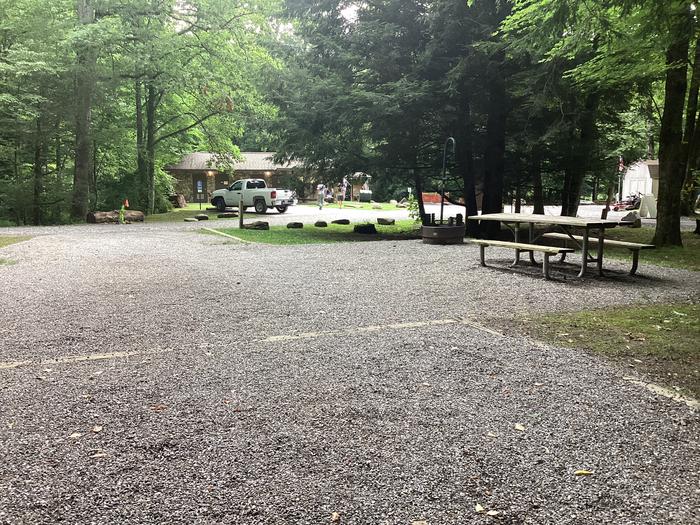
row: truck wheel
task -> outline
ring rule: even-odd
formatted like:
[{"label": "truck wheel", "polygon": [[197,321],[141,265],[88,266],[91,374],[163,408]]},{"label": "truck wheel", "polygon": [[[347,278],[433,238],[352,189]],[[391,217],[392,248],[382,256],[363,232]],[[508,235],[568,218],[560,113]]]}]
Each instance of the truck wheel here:
[{"label": "truck wheel", "polygon": [[225,212],[226,207],[225,200],[221,197],[217,197],[214,201],[214,203],[213,203],[219,212]]},{"label": "truck wheel", "polygon": [[256,213],[258,214],[262,214],[266,213],[267,209],[267,205],[263,199],[257,199],[254,203],[254,208]]},{"label": "truck wheel", "polygon": [[277,206],[276,208],[279,213],[282,214],[286,212],[288,208],[288,206],[284,205],[282,206]]}]

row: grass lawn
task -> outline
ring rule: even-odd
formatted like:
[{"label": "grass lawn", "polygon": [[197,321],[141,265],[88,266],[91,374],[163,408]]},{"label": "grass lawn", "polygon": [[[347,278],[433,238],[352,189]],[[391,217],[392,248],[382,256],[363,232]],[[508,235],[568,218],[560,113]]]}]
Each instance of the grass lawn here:
[{"label": "grass lawn", "polygon": [[395,225],[388,226],[376,225],[378,235],[357,234],[353,232],[353,224],[347,225],[330,224],[325,228],[318,228],[306,223],[303,229],[289,229],[285,226],[271,226],[269,230],[258,230],[220,229],[220,231],[248,241],[279,245],[306,244],[319,244],[341,242],[356,242],[382,240],[399,240],[416,239],[420,237],[420,225],[415,224],[412,220],[397,221]]},{"label": "grass lawn", "polygon": [[[352,209],[363,210],[370,210],[377,209],[373,206],[380,206],[382,210],[400,210],[406,208],[400,208],[393,204],[387,203],[364,203],[345,201],[342,208],[343,209],[354,210]],[[339,205],[334,203],[325,203],[323,208],[340,209]],[[303,203],[300,203],[300,205],[318,208],[317,204],[310,202]]]},{"label": "grass lawn", "polygon": [[584,348],[618,361],[645,374],[652,381],[672,387],[678,387],[696,397],[700,396],[700,305],[668,304],[664,305],[622,306],[606,309],[560,314],[553,314],[522,319],[517,322],[522,330],[537,339],[546,341],[558,346]]},{"label": "grass lawn", "polygon": [[[27,236],[0,236],[0,249],[6,246],[16,243],[28,240],[31,237]],[[0,257],[0,265],[7,264],[11,263],[11,261],[7,259]]]},{"label": "grass lawn", "polygon": [[[669,267],[700,271],[700,235],[693,234],[692,231],[682,231],[683,247],[666,247],[640,251],[640,264],[652,264]],[[606,238],[625,241],[650,244],[654,235],[654,228],[633,228],[622,227],[606,230]],[[610,257],[618,259],[631,259],[631,254],[628,249],[605,247],[605,257]]]},{"label": "grass lawn", "polygon": [[28,236],[0,236],[0,248],[16,243],[24,241],[31,238]]},{"label": "grass lawn", "polygon": [[[146,217],[145,222],[181,222],[186,218],[195,216],[199,214],[206,214],[212,219],[217,219],[218,211],[206,210],[212,206],[208,203],[202,203],[201,210],[199,204],[190,203],[184,208],[175,208],[169,212],[151,215]],[[229,209],[226,211],[238,211],[234,209]],[[244,216],[252,216],[251,214],[247,214]],[[231,220],[237,220],[237,217]]]}]

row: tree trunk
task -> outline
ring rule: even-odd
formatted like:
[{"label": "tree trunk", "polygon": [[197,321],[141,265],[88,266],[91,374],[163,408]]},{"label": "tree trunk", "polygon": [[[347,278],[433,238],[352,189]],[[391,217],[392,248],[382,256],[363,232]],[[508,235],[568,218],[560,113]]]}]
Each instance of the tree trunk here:
[{"label": "tree trunk", "polygon": [[147,214],[150,215],[154,213],[155,197],[155,129],[155,116],[157,103],[156,100],[156,92],[154,87],[150,82],[147,88],[146,113],[146,161],[147,187]]},{"label": "tree trunk", "polygon": [[414,173],[412,173],[416,190],[416,196],[418,204],[420,217],[421,219],[421,224],[425,225],[427,220],[426,215],[425,208],[423,200],[423,190],[422,179],[419,170],[410,170]]},{"label": "tree trunk", "polygon": [[44,190],[43,183],[43,160],[44,156],[43,151],[43,141],[40,118],[36,120],[36,135],[34,147],[33,183],[33,224],[40,225],[43,223],[43,217],[41,201]]},{"label": "tree trunk", "polygon": [[134,86],[135,90],[135,114],[136,136],[137,168],[137,186],[135,189],[135,201],[143,205],[147,208],[148,181],[148,177],[146,165],[146,151],[144,141],[143,106],[142,97],[142,83],[137,79]]},{"label": "tree trunk", "polygon": [[530,179],[533,185],[533,204],[534,206],[533,213],[538,214],[544,214],[544,203],[541,170],[541,155],[538,149],[531,152],[530,158],[529,169]]},{"label": "tree trunk", "polygon": [[[475,179],[472,136],[473,132],[473,128],[471,118],[471,108],[468,100],[463,100],[463,104],[461,113],[463,117],[458,128],[457,136],[456,153],[459,169],[462,175],[465,207],[467,217],[477,215],[478,211],[475,190]],[[476,237],[479,232],[478,223],[475,221],[468,221],[465,216],[467,236]]]},{"label": "tree trunk", "polygon": [[[505,86],[503,79],[502,65],[504,58],[503,52],[498,52],[489,65],[489,96],[485,154],[484,161],[485,166],[484,179],[484,192],[482,208],[482,213],[499,213],[503,211],[503,177],[505,150],[505,127],[507,114],[506,110],[507,102]],[[500,231],[500,225],[495,221],[489,221],[481,226],[487,238],[497,237]]]},{"label": "tree trunk", "polygon": [[[95,51],[90,44],[81,44],[76,51],[77,59],[76,84],[75,89],[76,124],[75,137],[76,141],[75,164],[71,216],[77,220],[85,220],[88,207],[89,189],[89,183],[91,172],[91,160],[92,156],[91,145],[91,106],[94,83],[96,59]],[[77,13],[80,24],[85,25],[95,22],[95,11],[91,0],[77,0]]]},{"label": "tree trunk", "polygon": [[[113,210],[111,211],[96,211],[88,213],[86,219],[88,223],[119,223],[119,210]],[[125,210],[124,215],[124,220],[130,222],[143,222],[145,217],[143,212],[135,210]]]},{"label": "tree trunk", "polygon": [[681,210],[682,215],[690,215],[693,211],[696,189],[696,177],[698,150],[700,139],[700,132],[697,128],[698,95],[700,90],[700,37],[695,42],[694,57],[691,80],[687,99],[685,129],[683,138],[685,170],[685,177],[682,191]]},{"label": "tree trunk", "polygon": [[579,130],[579,140],[572,140],[568,165],[565,171],[565,177],[562,195],[562,216],[576,216],[578,208],[583,181],[590,165],[590,159],[595,149],[596,131],[595,127],[599,98],[597,94],[592,93],[587,95],[581,112],[578,126]]},{"label": "tree trunk", "polygon": [[672,40],[666,52],[666,60],[665,99],[659,139],[659,191],[657,207],[658,214],[655,234],[653,243],[658,246],[676,245],[682,246],[680,226],[681,192],[686,170],[682,132],[684,105],[687,87],[687,65],[690,35],[689,10],[679,4],[678,9],[671,17]]}]

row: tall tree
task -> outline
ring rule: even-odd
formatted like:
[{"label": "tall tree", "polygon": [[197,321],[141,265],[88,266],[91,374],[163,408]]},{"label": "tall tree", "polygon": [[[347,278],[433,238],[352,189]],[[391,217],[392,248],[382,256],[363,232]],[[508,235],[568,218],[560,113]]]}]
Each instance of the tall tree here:
[{"label": "tall tree", "polygon": [[89,26],[95,23],[95,10],[92,0],[77,0],[76,10],[79,23],[85,29],[79,33],[80,38],[76,40],[76,56],[77,60],[75,79],[75,165],[71,214],[75,220],[84,220],[88,210],[89,186],[92,170],[92,154],[93,148],[91,134],[91,116],[92,110],[93,88],[95,81],[96,53],[90,35]]}]

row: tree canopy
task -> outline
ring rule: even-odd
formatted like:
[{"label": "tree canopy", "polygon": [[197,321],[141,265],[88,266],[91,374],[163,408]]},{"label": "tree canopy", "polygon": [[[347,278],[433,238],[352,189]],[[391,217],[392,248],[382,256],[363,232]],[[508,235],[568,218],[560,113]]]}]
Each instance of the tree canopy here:
[{"label": "tree canopy", "polygon": [[504,202],[532,201],[540,212],[545,202],[562,204],[562,214],[575,215],[582,195],[596,199],[617,188],[620,159],[660,158],[659,216],[656,243],[680,244],[679,219],[697,192],[700,134],[696,132],[700,50],[695,5],[688,0],[444,0],[429,2],[418,0],[259,0],[251,2],[144,0],[122,2],[115,0],[0,0],[4,15],[0,27],[0,221],[41,224],[81,220],[88,209],[111,208],[126,196],[149,214],[166,208],[171,181],[161,168],[183,154],[197,150],[237,154],[243,147],[277,152],[278,159],[298,159],[328,183],[357,171],[372,173],[378,197],[393,197],[408,186],[429,190],[440,187],[441,149],[448,135],[458,142],[446,183],[452,198],[463,200],[469,212],[501,210]]}]

